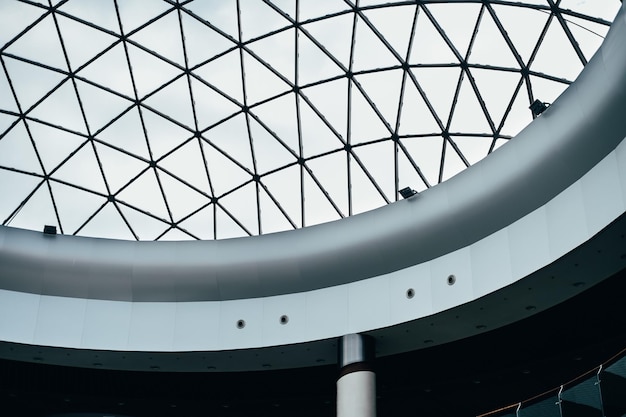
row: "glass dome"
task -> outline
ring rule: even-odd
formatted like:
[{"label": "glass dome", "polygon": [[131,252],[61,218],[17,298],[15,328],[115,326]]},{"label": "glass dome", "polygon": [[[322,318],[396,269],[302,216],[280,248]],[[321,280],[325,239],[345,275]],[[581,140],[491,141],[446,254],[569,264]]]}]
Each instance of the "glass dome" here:
[{"label": "glass dome", "polygon": [[400,199],[399,190],[407,186],[419,191],[434,186],[475,163],[512,138],[534,118],[528,106],[535,100],[550,103],[573,81],[601,43],[621,2],[572,0],[390,2],[335,0],[156,1],[104,0],[33,1],[24,0],[0,3],[0,219],[3,225],[39,230],[54,224],[63,234],[143,240],[217,239],[262,234],[308,226],[367,211]]}]

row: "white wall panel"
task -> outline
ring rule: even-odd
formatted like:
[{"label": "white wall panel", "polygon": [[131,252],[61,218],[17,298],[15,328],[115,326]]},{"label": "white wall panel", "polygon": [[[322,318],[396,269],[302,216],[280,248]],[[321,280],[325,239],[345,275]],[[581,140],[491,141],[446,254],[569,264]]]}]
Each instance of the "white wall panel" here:
[{"label": "white wall panel", "polygon": [[88,300],[86,305],[84,325],[82,339],[82,347],[85,348],[97,349],[105,346],[111,349],[120,350],[124,350],[128,348],[132,308],[132,303],[128,302],[118,302],[102,300]]},{"label": "white wall panel", "polygon": [[[431,280],[432,302],[433,312],[441,311],[469,301],[472,297],[473,280],[469,248],[463,248],[438,258],[431,261]],[[448,277],[452,275],[455,277],[455,282],[452,286],[448,282]]]},{"label": "white wall panel", "polygon": [[[415,317],[421,317],[432,313],[432,299],[430,263],[424,263],[401,270],[389,275],[390,287],[390,322],[395,323],[399,323],[411,320]],[[414,293],[413,298],[407,298],[407,291],[412,288]]]},{"label": "white wall panel", "polygon": [[218,337],[220,322],[220,306],[219,302],[180,302],[176,304],[174,339],[173,349],[177,351],[190,350],[210,350],[217,349],[219,345]]},{"label": "white wall panel", "polygon": [[[263,311],[262,334],[264,344],[271,345],[294,343],[301,341],[305,337],[306,319],[306,295],[302,293],[288,295],[275,297],[268,297],[263,299]],[[281,324],[280,319],[282,315],[287,316],[288,320],[286,324]]]},{"label": "white wall panel", "polygon": [[14,341],[18,343],[32,343],[36,327],[40,300],[41,296],[37,295],[4,290],[0,290],[0,335],[0,339],[5,340]]},{"label": "white wall panel", "polygon": [[510,246],[509,238],[507,229],[503,229],[477,242],[470,247],[471,267],[473,279],[472,282],[473,296],[477,298],[494,291],[512,282],[513,278],[511,267]]},{"label": "white wall panel", "polygon": [[176,303],[133,302],[132,307],[130,329],[128,343],[129,350],[142,350],[151,351],[172,350],[174,336],[174,332],[176,308]]},{"label": "white wall panel", "polygon": [[42,296],[40,301],[33,341],[36,344],[40,344],[54,346],[80,346],[82,339],[83,324],[84,324],[87,300],[85,299],[62,297],[50,297]]},{"label": "white wall panel", "polygon": [[[589,228],[592,233],[596,233],[617,217],[624,212],[625,207],[624,196],[621,192],[621,185],[619,177],[618,161],[616,155],[610,154],[598,164],[586,175],[581,180],[582,189],[585,195],[584,202],[587,215],[587,223]],[[620,162],[624,164],[626,160]]]},{"label": "white wall panel", "polygon": [[562,256],[576,247],[578,243],[585,240],[588,235],[588,231],[582,189],[580,183],[576,183],[569,187],[556,197],[546,206],[547,224],[547,230],[549,238],[549,244],[550,256],[554,259]]},{"label": "white wall panel", "polygon": [[[245,300],[235,300],[228,302],[220,302],[220,325],[218,337],[220,349],[234,349],[242,347],[253,347],[261,345],[262,337],[263,309],[263,300],[260,298]],[[237,323],[240,319],[245,321],[245,327],[241,328],[237,328]]]},{"label": "white wall panel", "polygon": [[514,277],[521,278],[535,271],[550,262],[549,252],[550,254],[547,224],[547,216],[545,206],[543,206],[517,221],[508,227],[511,259],[511,268]]}]

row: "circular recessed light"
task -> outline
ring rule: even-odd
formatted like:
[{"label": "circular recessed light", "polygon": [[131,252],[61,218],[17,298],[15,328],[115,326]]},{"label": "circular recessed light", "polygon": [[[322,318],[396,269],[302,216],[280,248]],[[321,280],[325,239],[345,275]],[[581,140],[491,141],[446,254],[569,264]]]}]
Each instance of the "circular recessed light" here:
[{"label": "circular recessed light", "polygon": [[242,329],[244,328],[246,324],[245,320],[241,319],[237,321],[236,326],[238,329]]},{"label": "circular recessed light", "polygon": [[284,325],[288,323],[289,321],[289,317],[286,315],[282,315],[280,318],[280,324]]},{"label": "circular recessed light", "polygon": [[456,276],[452,274],[447,277],[447,281],[448,285],[452,286],[453,285],[456,283]]},{"label": "circular recessed light", "polygon": [[415,295],[415,292],[413,288],[409,288],[406,292],[406,296],[408,299],[412,299]]}]

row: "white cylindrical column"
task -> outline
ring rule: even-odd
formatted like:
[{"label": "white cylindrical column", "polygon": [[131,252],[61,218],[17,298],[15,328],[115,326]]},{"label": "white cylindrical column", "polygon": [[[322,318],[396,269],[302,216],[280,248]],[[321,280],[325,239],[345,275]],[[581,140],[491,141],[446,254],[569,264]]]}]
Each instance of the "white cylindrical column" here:
[{"label": "white cylindrical column", "polygon": [[374,349],[374,339],[366,335],[350,334],[339,338],[339,376],[337,382],[337,417],[376,417],[376,391],[375,374],[373,369]]}]

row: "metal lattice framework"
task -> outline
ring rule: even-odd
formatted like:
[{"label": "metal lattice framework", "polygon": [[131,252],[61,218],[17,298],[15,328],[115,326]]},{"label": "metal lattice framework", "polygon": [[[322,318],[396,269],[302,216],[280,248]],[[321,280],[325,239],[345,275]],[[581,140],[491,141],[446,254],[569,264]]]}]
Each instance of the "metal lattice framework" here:
[{"label": "metal lattice framework", "polygon": [[562,0],[506,1],[363,1],[235,0],[227,2],[191,1],[21,1],[0,4],[0,192],[0,217],[3,225],[40,229],[45,224],[56,224],[62,233],[132,239],[212,239],[287,230],[341,218],[398,200],[398,190],[407,185],[421,191],[449,178],[484,157],[519,132],[533,117],[528,107],[535,99],[553,101],[577,75],[600,44],[619,2],[604,2],[601,18],[588,16],[583,2]]}]

